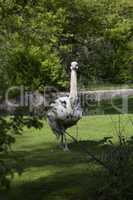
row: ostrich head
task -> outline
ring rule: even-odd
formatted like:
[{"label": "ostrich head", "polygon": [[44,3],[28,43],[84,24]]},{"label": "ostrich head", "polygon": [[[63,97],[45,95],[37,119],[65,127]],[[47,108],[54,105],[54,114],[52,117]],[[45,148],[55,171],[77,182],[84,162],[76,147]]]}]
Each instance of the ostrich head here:
[{"label": "ostrich head", "polygon": [[78,63],[75,61],[71,63],[70,69],[73,70],[77,70],[78,68]]}]

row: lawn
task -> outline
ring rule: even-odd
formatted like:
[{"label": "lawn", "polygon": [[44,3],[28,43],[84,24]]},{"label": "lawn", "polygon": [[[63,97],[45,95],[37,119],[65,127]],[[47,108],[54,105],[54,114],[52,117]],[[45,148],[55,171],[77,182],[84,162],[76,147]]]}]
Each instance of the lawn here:
[{"label": "lawn", "polygon": [[[20,176],[16,174],[11,185],[11,188],[8,193],[3,192],[0,200],[24,200],[22,199],[31,200],[90,200],[96,199],[97,193],[100,186],[107,181],[108,181],[105,175],[105,171],[103,167],[91,161],[88,161],[88,157],[80,145],[84,146],[87,149],[95,154],[104,155],[104,150],[103,145],[101,145],[99,141],[108,136],[113,136],[113,140],[117,143],[117,136],[119,124],[118,122],[120,121],[121,127],[120,127],[124,134],[128,137],[132,136],[133,132],[133,127],[131,121],[133,119],[133,115],[101,115],[95,116],[85,117],[79,122],[76,128],[75,126],[68,130],[68,132],[79,140],[79,145],[75,145],[69,137],[68,137],[70,152],[64,152],[57,146],[57,142],[55,137],[49,128],[46,122],[44,122],[44,126],[42,130],[29,129],[25,129],[23,135],[16,136],[16,142],[13,147],[13,153],[14,155],[24,159],[23,164],[23,174]],[[76,130],[77,130],[78,128],[78,135]]]}]

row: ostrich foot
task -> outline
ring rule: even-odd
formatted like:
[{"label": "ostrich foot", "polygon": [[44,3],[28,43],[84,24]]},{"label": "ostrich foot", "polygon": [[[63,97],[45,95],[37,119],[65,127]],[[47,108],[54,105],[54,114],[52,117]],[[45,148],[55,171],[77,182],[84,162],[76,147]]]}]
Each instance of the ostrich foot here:
[{"label": "ostrich foot", "polygon": [[67,147],[69,146],[65,146],[63,150],[66,152],[69,152],[71,150]]}]

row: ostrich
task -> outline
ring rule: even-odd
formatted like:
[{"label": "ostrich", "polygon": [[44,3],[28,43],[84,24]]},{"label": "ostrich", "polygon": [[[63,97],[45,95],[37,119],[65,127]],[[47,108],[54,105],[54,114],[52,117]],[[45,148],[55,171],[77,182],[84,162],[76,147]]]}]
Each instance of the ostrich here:
[{"label": "ostrich", "polygon": [[77,75],[78,63],[76,62],[72,62],[70,67],[71,71],[70,89],[70,93],[69,96],[60,97],[57,99],[52,103],[51,102],[50,108],[47,114],[48,122],[53,132],[57,137],[59,140],[60,138],[60,145],[65,151],[69,150],[67,145],[66,134],[66,129],[76,124],[82,116],[82,113],[79,101],[78,102],[77,89]]}]

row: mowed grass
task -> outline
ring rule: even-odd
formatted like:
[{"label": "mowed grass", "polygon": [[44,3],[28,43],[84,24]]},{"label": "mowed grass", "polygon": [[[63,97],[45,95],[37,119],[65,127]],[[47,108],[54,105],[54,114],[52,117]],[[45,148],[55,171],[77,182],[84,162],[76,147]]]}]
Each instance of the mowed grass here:
[{"label": "mowed grass", "polygon": [[58,148],[56,137],[53,134],[48,126],[47,122],[44,121],[44,126],[42,129],[38,130],[32,128],[30,129],[25,129],[23,135],[16,136],[16,142],[13,147],[13,154],[19,158],[23,158],[24,159],[22,163],[23,169],[23,174],[20,176],[16,174],[11,185],[11,188],[8,193],[2,193],[2,200],[24,200],[22,199],[31,200],[87,200],[96,199],[98,190],[102,185],[104,183],[108,181],[105,175],[105,171],[102,166],[98,165],[98,164],[88,160],[88,158],[82,147],[83,146],[87,149],[95,154],[99,154],[104,152],[104,146],[100,145],[99,141],[106,137],[113,136],[113,140],[117,143],[117,134],[120,127],[123,133],[127,138],[133,135],[133,128],[132,123],[133,115],[102,115],[100,116],[95,116],[83,117],[78,124],[78,126],[75,126],[68,130],[68,132],[79,140],[79,145],[75,145],[72,140],[72,139],[68,137],[70,152],[65,152]]}]

